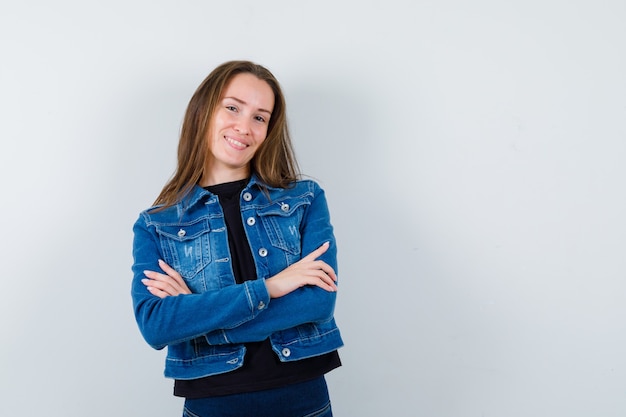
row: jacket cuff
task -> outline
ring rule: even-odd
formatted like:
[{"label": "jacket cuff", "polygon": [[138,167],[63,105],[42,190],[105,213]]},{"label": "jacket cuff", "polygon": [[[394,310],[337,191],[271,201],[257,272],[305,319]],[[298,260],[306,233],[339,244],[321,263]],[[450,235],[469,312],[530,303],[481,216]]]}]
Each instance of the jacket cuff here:
[{"label": "jacket cuff", "polygon": [[251,319],[255,317],[269,306],[270,300],[269,293],[265,285],[264,279],[255,279],[257,280],[245,281],[244,284],[246,287],[246,291],[250,305],[252,309],[251,313],[252,313]]},{"label": "jacket cuff", "polygon": [[[259,279],[255,280],[247,281],[243,283],[247,297],[250,310],[249,320],[253,319],[261,313],[266,310],[270,302],[270,297],[263,279]],[[219,345],[231,343],[228,337],[228,329],[221,329],[219,330],[213,331],[205,335],[207,342],[211,345]]]}]

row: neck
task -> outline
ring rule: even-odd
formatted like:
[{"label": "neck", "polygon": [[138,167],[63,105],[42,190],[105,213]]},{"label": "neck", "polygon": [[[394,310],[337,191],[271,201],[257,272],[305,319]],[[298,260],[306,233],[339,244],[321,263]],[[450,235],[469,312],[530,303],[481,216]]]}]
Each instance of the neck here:
[{"label": "neck", "polygon": [[209,186],[242,180],[246,179],[250,177],[250,169],[247,167],[242,169],[222,171],[218,172],[212,171],[207,172],[202,178],[199,185],[203,187]]}]

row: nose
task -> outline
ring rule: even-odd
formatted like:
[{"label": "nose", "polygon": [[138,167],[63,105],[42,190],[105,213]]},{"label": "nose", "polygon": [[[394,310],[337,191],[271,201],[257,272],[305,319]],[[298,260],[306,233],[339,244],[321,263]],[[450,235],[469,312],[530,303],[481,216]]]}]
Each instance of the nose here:
[{"label": "nose", "polygon": [[250,129],[249,121],[245,118],[240,118],[235,125],[235,130],[239,133],[243,135],[247,135],[249,133]]}]

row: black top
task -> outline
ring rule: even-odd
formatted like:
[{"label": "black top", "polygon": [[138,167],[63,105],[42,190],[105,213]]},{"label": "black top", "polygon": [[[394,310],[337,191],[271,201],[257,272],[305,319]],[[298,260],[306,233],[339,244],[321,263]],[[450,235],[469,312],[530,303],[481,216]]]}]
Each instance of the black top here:
[{"label": "black top", "polygon": [[[288,362],[281,362],[273,351],[269,339],[259,342],[245,343],[246,351],[243,367],[230,372],[192,380],[176,380],[174,386],[174,395],[189,398],[199,398],[249,392],[274,388],[315,378],[342,365],[337,351],[303,360]],[[243,225],[239,202],[240,193],[248,182],[248,179],[205,187],[209,191],[218,196],[225,218],[234,276],[237,284],[256,279],[256,268]]]}]

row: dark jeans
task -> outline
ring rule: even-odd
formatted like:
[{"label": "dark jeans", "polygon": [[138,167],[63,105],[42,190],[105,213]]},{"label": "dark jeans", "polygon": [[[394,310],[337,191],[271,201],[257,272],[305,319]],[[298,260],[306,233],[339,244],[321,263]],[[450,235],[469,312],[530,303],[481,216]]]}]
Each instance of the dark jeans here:
[{"label": "dark jeans", "polygon": [[182,417],[332,417],[332,412],[326,382],[323,376],[314,380],[279,388],[255,392],[197,399],[186,399]]}]

